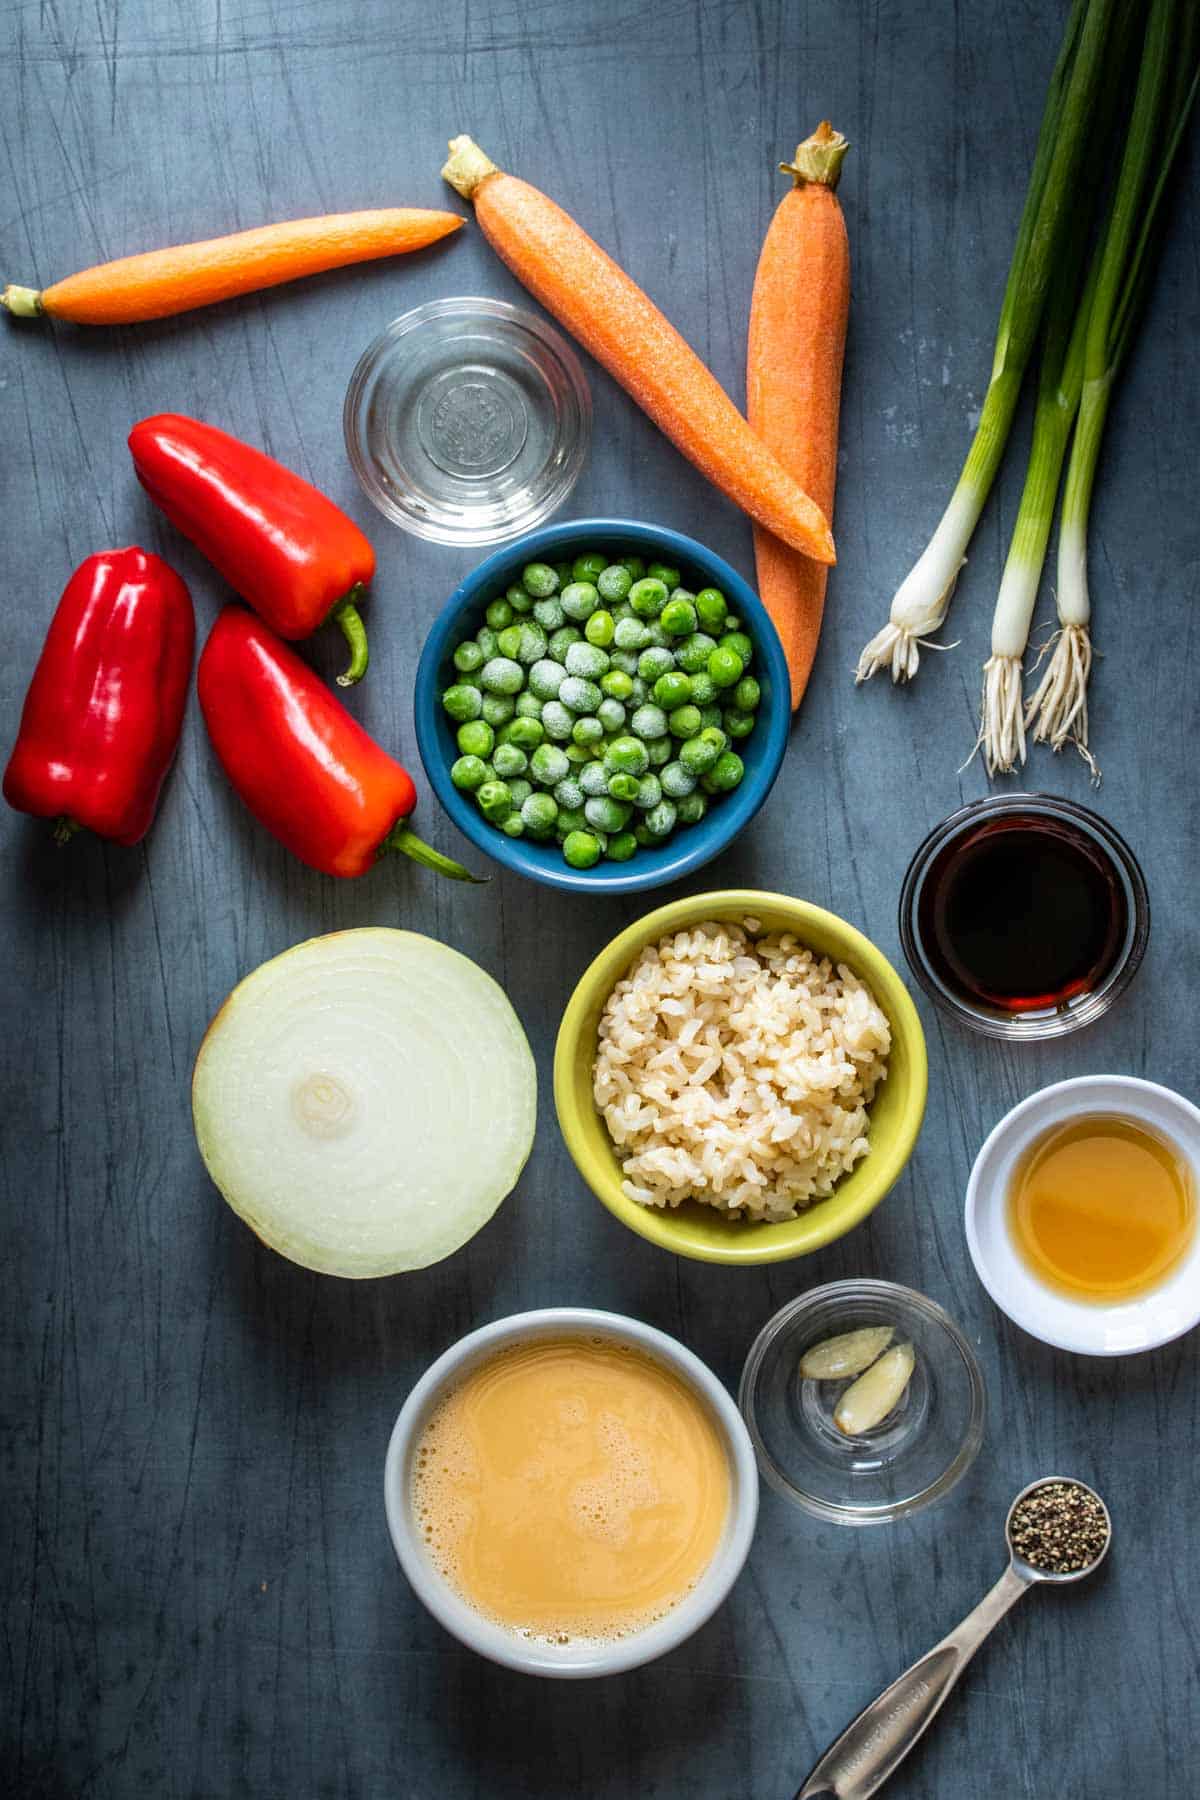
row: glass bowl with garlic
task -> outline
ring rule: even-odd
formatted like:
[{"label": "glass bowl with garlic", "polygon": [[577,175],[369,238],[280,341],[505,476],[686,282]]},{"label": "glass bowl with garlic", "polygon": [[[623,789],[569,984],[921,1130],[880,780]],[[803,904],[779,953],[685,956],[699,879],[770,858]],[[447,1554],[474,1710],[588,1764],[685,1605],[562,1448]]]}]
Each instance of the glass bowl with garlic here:
[{"label": "glass bowl with garlic", "polygon": [[947,1494],[971,1466],[982,1444],[986,1403],[981,1371],[971,1346],[943,1309],[925,1296],[892,1282],[865,1278],[840,1281],[811,1290],[786,1305],[769,1320],[751,1346],[737,1397],[764,1477],[778,1492],[818,1518],[847,1525],[885,1523],[916,1511]]}]

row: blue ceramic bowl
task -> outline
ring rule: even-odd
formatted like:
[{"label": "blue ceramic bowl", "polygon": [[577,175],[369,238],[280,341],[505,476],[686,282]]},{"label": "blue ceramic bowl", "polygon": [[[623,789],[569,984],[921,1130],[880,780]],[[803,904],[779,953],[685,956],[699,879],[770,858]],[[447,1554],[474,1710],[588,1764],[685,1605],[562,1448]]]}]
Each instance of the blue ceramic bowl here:
[{"label": "blue ceramic bowl", "polygon": [[[440,613],[426,640],[416,675],[415,722],[421,760],[436,795],[459,829],[482,851],[501,864],[546,885],[566,890],[619,893],[654,889],[692,873],[712,860],[740,834],[762,805],[777,776],[786,746],[791,717],[788,673],[780,640],[759,598],[729,564],[691,538],[667,528],[618,519],[568,521],[531,532],[490,556],[457,588]],[[717,797],[700,823],[678,828],[662,846],[641,847],[626,864],[602,860],[589,871],[567,866],[557,844],[510,839],[482,817],[472,799],[454,787],[449,771],[458,754],[453,724],[439,703],[442,692],[458,678],[451,662],[454,648],[483,625],[485,608],[533,561],[559,562],[597,547],[615,556],[638,554],[648,560],[669,558],[690,590],[718,586],[741,617],[756,647],[753,671],[763,692],[754,731],[735,746],[745,765],[744,779],[732,793]]]}]

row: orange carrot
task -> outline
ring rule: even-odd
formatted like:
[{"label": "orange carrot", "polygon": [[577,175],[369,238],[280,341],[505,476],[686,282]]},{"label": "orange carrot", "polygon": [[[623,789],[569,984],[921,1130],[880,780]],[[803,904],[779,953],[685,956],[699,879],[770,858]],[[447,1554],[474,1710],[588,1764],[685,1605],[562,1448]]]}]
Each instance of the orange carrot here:
[{"label": "orange carrot", "polygon": [[613,376],[697,468],[749,514],[788,543],[825,564],[836,560],[826,516],[757,437],[707,368],[644,293],[565,212],[534,187],[498,169],[469,137],[453,138],[443,176],[464,198],[473,202],[482,232],[512,271]]},{"label": "orange carrot", "polygon": [[45,314],[80,324],[121,324],[164,317],[323,271],[418,249],[462,227],[459,216],[440,210],[397,208],[344,213],[278,223],[217,238],[126,257],[81,271],[41,291],[9,284],[0,295],[0,302],[15,315],[29,317]]},{"label": "orange carrot", "polygon": [[[826,122],[797,149],[795,163],[780,165],[796,182],[778,206],[764,241],[754,284],[749,330],[747,392],[749,422],[816,503],[832,518],[836,471],[840,392],[850,293],[849,249],[843,215],[834,191],[848,142]],[[821,627],[827,577],[826,569],[757,527],[754,536],[759,593],[781,636],[791,676],[793,709],[799,706],[811,671]]]}]

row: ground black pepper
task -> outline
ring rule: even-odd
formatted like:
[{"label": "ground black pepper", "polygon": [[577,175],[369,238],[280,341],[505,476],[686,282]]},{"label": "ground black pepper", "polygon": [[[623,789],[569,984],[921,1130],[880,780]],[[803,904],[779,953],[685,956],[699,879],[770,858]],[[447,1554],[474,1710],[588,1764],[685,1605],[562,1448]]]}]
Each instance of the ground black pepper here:
[{"label": "ground black pepper", "polygon": [[1105,1511],[1095,1496],[1085,1488],[1070,1481],[1049,1481],[1032,1490],[1013,1510],[1010,1527],[1010,1541],[1015,1552],[1034,1568],[1050,1573],[1063,1574],[1083,1571],[1097,1561],[1107,1545],[1109,1530]]}]

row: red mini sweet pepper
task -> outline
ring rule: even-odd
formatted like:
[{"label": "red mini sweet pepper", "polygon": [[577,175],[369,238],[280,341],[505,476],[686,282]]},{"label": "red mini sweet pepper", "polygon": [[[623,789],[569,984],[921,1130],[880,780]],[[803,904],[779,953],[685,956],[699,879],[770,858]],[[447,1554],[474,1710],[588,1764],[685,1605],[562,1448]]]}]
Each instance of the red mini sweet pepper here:
[{"label": "red mini sweet pepper", "polygon": [[466,869],[423,842],[406,824],[417,802],[414,785],[404,768],[365,732],[318,676],[261,621],[241,607],[229,605],[219,614],[200,658],[197,680],[201,707],[214,748],[234,788],[260,823],[307,865],[330,875],[355,878],[367,872],[383,852],[399,851],[453,879],[476,881]]},{"label": "red mini sweet pepper", "polygon": [[160,414],[138,422],[127,439],[140,484],[176,527],[193,542],[236,591],[279,635],[290,642],[307,638],[329,618],[337,622],[350,645],[351,662],[338,684],[351,686],[365,674],[368,661],[366,632],[357,608],[376,569],[373,548],[358,526],[318,489],[267,455],[214,426],[178,414]]},{"label": "red mini sweet pepper", "polygon": [[138,842],[152,822],[161,786],[175,753],[181,731],[194,648],[194,613],[186,584],[162,559],[137,547],[98,552],[85,560],[71,577],[58,604],[26,697],[18,736],[3,778],[3,797],[17,810],[58,821],[60,839],[81,826],[125,846]]}]

